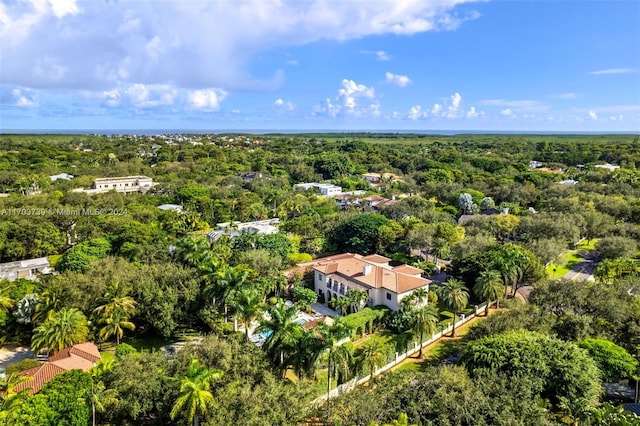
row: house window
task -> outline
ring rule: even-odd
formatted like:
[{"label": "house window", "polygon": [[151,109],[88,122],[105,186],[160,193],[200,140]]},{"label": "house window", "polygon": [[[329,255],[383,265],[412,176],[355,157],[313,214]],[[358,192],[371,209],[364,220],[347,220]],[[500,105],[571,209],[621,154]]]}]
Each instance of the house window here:
[{"label": "house window", "polygon": [[391,293],[387,292],[386,293],[386,298],[387,300],[391,300],[392,298]]}]

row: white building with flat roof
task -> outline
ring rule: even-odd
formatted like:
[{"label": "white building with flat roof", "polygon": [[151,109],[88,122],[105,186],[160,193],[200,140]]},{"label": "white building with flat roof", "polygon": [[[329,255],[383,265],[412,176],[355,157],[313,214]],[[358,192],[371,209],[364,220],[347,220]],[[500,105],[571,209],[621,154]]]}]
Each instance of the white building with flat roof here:
[{"label": "white building with flat roof", "polygon": [[134,192],[140,192],[144,193],[153,187],[154,184],[151,177],[143,176],[127,176],[123,177],[96,178],[91,188],[82,188],[74,190],[74,192],[84,192],[88,194],[101,193],[107,192],[113,190],[117,192],[127,193]]},{"label": "white building with flat roof", "polygon": [[5,279],[9,281],[14,281],[19,278],[26,279],[34,279],[38,276],[44,274],[49,274],[53,272],[53,268],[51,267],[47,257],[42,257],[40,258],[28,259],[0,264],[0,280]]},{"label": "white building with flat roof", "polygon": [[298,190],[302,190],[306,191],[313,188],[317,188],[321,194],[327,197],[333,197],[337,195],[342,194],[342,187],[338,186],[332,184],[311,182],[312,183],[300,183],[293,186],[294,191]]},{"label": "white building with flat roof", "polygon": [[248,232],[252,234],[274,234],[279,232],[279,218],[273,218],[259,221],[240,223],[242,222],[224,223],[217,223],[218,229],[207,233],[207,238],[211,241],[215,241],[221,236],[225,234],[232,238],[239,236],[243,232]]}]

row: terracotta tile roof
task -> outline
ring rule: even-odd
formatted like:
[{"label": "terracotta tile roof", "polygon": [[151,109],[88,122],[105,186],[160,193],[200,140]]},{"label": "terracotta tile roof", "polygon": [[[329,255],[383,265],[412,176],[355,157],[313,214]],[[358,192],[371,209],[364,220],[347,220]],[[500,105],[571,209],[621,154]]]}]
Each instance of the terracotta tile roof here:
[{"label": "terracotta tile roof", "polygon": [[[421,277],[394,269],[386,264],[387,258],[378,255],[374,255],[363,257],[357,254],[349,254],[349,256],[338,259],[331,259],[318,263],[313,269],[327,275],[334,274],[342,280],[346,279],[350,282],[352,287],[373,288],[384,288],[396,293],[403,293],[427,285],[430,281]],[[384,263],[379,261],[385,259]]]},{"label": "terracotta tile roof", "polygon": [[90,361],[95,362],[101,359],[99,351],[96,345],[92,342],[84,342],[86,343],[77,344],[73,346],[65,348],[49,357],[50,362],[61,360],[69,357],[76,356]]},{"label": "terracotta tile roof", "polygon": [[31,377],[33,379],[19,384],[15,387],[15,391],[19,391],[29,389],[30,393],[34,394],[38,392],[46,382],[50,381],[57,375],[66,371],[66,370],[56,365],[47,362],[42,364],[42,365],[25,370],[17,373],[23,376]]},{"label": "terracotta tile roof", "polygon": [[405,274],[411,275],[415,275],[422,274],[423,271],[421,269],[417,268],[407,265],[401,265],[393,268],[394,271]]},{"label": "terracotta tile roof", "polygon": [[362,258],[364,260],[369,262],[376,263],[384,264],[388,263],[391,259],[377,254],[372,254],[374,255],[369,255]]},{"label": "terracotta tile roof", "polygon": [[49,361],[39,366],[19,372],[20,375],[33,377],[34,379],[16,386],[17,391],[30,388],[32,393],[36,393],[41,389],[44,384],[52,379],[58,374],[75,369],[79,369],[86,372],[91,369],[94,365],[101,357],[98,349],[93,342],[86,342],[65,348],[49,357]]}]

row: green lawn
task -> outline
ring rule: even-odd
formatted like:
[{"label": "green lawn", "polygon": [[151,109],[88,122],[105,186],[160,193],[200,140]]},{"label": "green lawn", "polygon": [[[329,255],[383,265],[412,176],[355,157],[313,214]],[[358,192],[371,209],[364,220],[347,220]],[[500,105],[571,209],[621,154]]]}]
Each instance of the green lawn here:
[{"label": "green lawn", "polygon": [[566,256],[567,259],[565,263],[562,265],[551,264],[546,267],[547,276],[553,280],[561,278],[568,272],[578,263],[584,258],[575,252],[568,252]]},{"label": "green lawn", "polygon": [[161,347],[184,340],[176,337],[170,338],[166,338],[155,336],[139,336],[134,337],[126,338],[122,341],[132,346],[139,351],[146,351],[151,352],[155,350],[159,350]]}]

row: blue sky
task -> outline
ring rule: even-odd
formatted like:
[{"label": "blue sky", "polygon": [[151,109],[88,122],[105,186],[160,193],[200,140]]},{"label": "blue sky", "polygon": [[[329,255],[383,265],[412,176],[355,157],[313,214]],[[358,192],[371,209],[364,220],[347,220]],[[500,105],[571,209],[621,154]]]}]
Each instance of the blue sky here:
[{"label": "blue sky", "polygon": [[110,0],[0,0],[0,129],[176,129],[369,130],[628,131],[640,132],[640,3],[636,1],[584,1],[346,0],[219,0],[214,2],[185,0],[142,1]]}]

